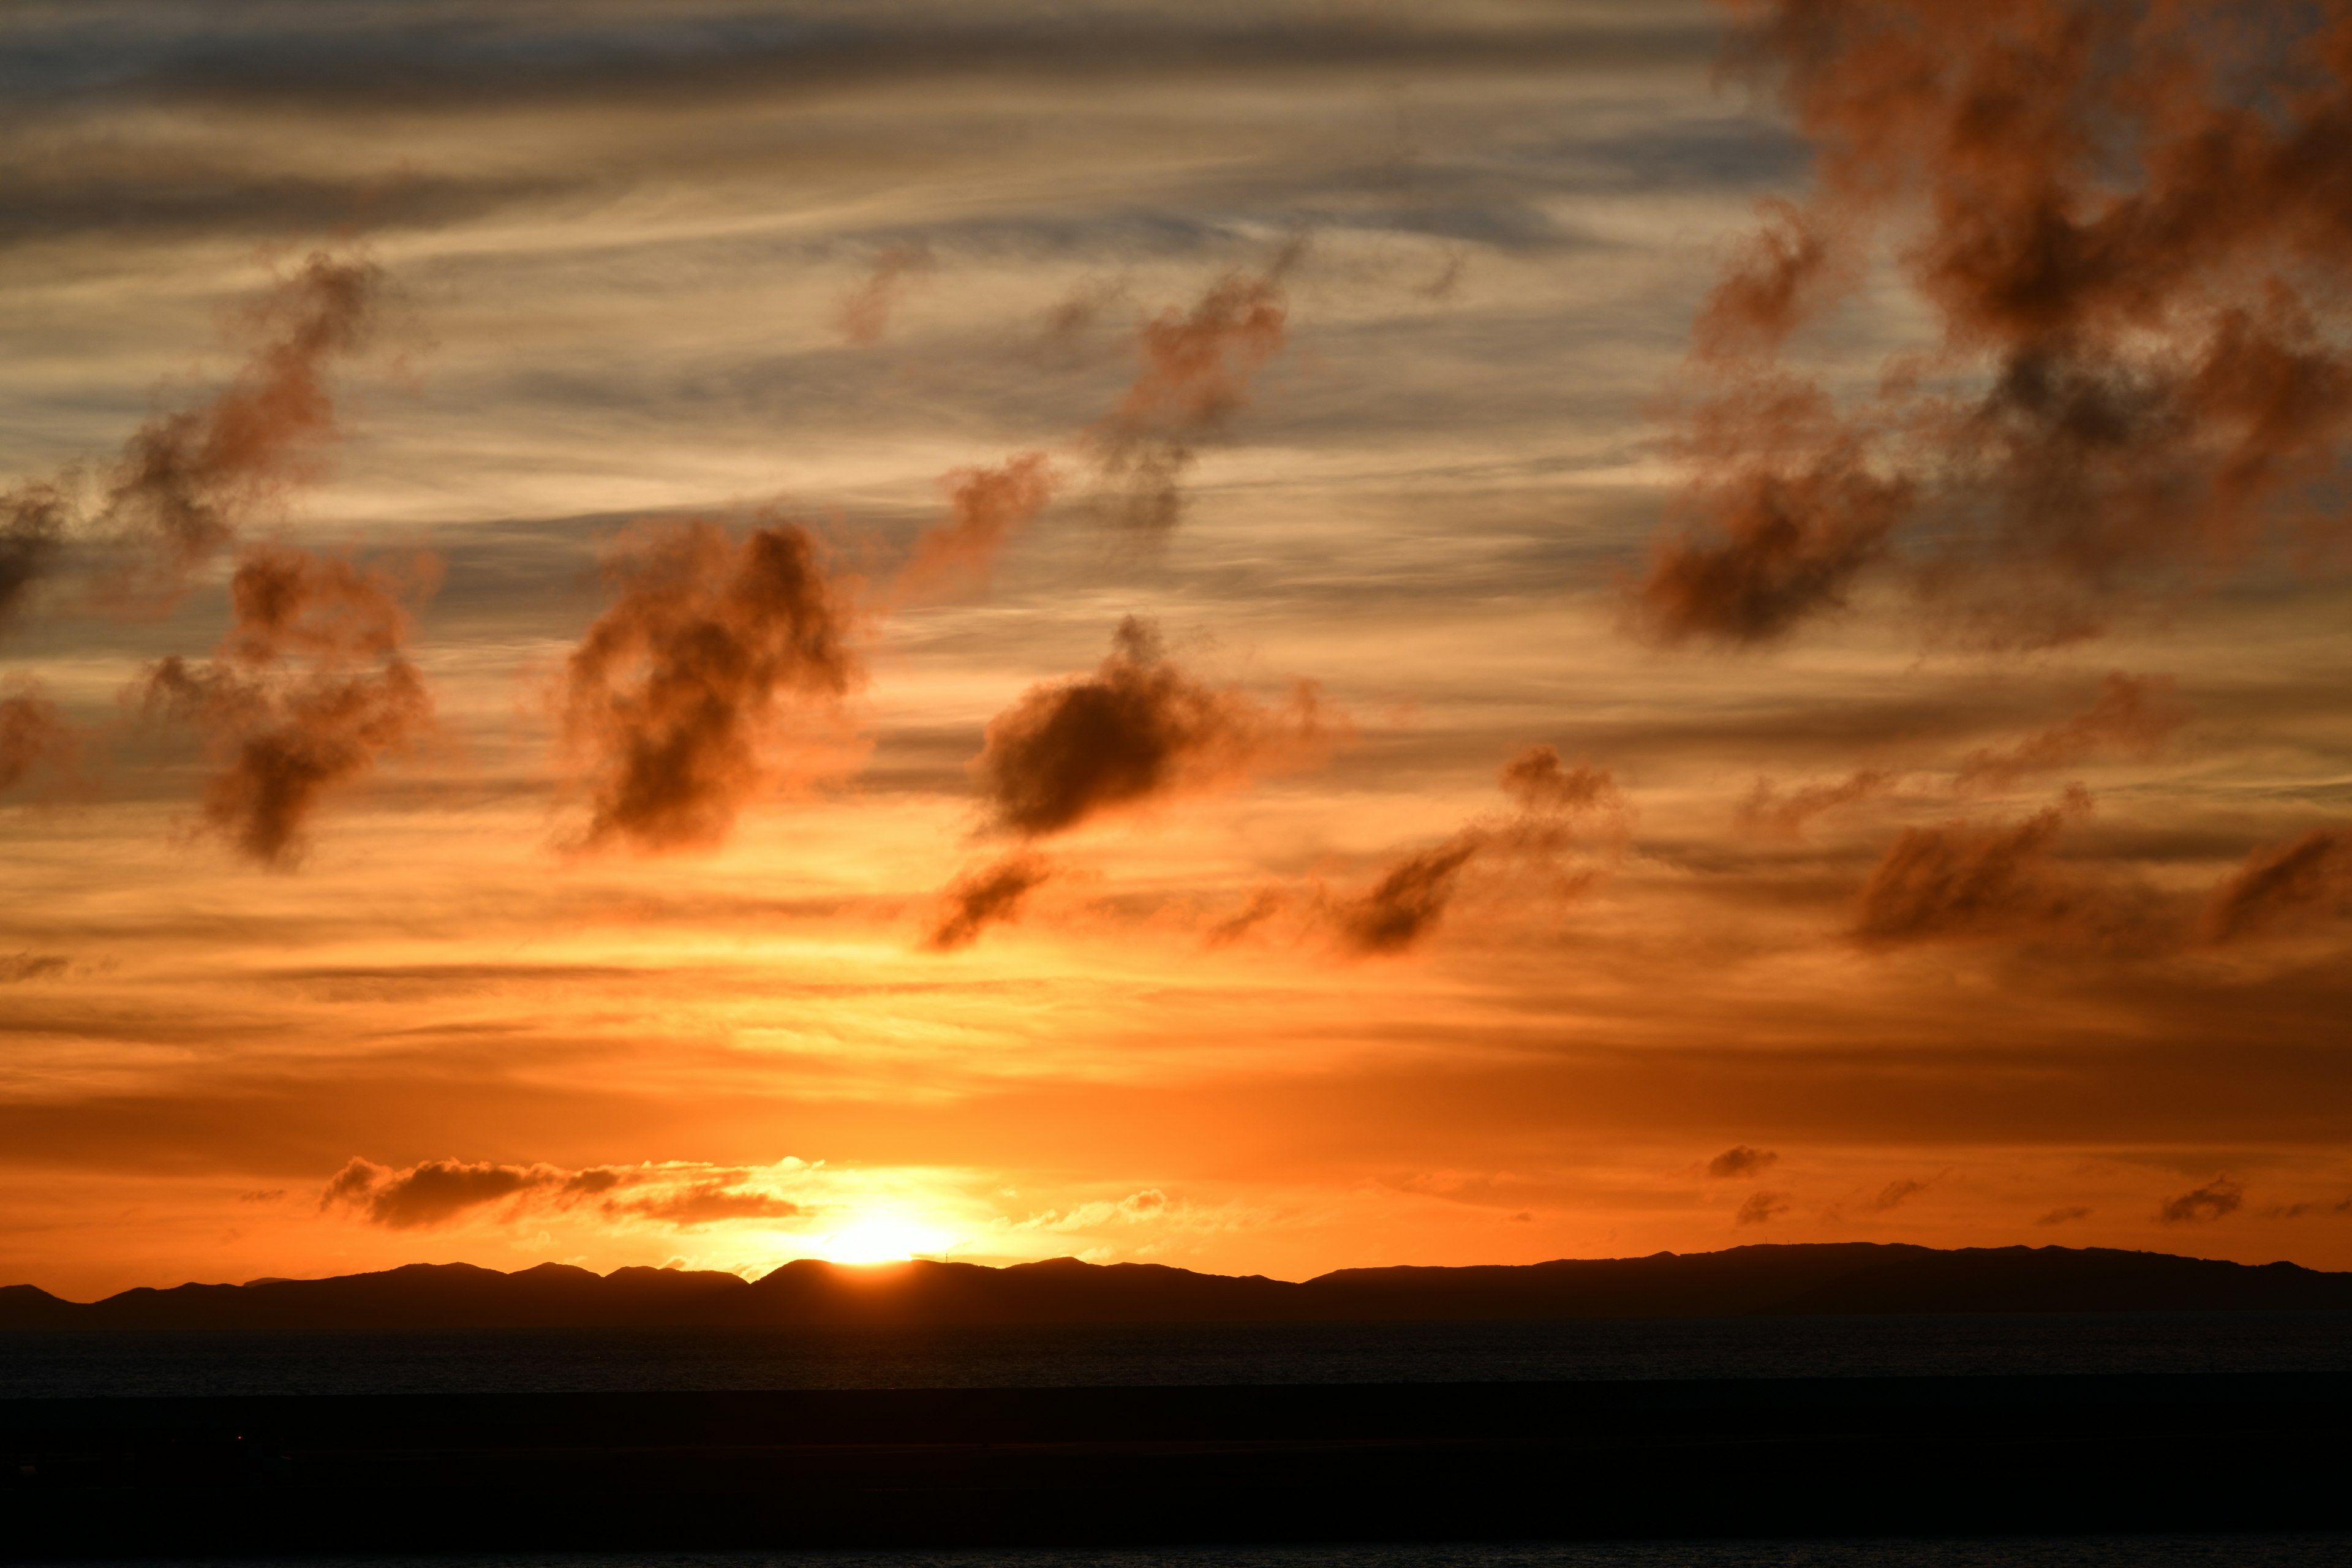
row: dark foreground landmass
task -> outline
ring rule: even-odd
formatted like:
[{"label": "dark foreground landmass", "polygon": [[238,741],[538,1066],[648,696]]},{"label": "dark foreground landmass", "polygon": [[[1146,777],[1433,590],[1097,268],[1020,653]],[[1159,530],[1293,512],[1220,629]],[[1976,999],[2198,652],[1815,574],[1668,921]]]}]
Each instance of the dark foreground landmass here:
[{"label": "dark foreground landmass", "polygon": [[2342,1419],[2352,1375],[2285,1375],[1776,1379],[1668,1382],[0,1400],[0,1558],[193,1556],[283,1552],[1128,1544],[1187,1542],[2325,1530],[2352,1526],[2352,1437]]},{"label": "dark foreground landmass", "polygon": [[554,1263],[508,1274],[463,1264],[426,1265],[320,1279],[133,1289],[92,1303],[68,1302],[27,1284],[0,1288],[0,1330],[538,1328],[1418,1321],[1983,1312],[2352,1310],[2352,1273],[2322,1273],[2283,1262],[2259,1266],[2113,1249],[2049,1247],[1940,1250],[1902,1244],[1750,1246],[1710,1253],[1493,1267],[1348,1268],[1302,1282],[1202,1274],[1158,1265],[1090,1265],[1070,1258],[1004,1268],[931,1261],[851,1268],[803,1259],[751,1282],[730,1273],[632,1268],[604,1275]]}]

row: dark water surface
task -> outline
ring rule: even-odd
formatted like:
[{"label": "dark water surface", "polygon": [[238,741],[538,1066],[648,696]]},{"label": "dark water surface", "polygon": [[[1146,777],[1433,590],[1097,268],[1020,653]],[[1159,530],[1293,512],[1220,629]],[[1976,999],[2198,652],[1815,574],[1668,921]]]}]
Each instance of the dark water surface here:
[{"label": "dark water surface", "polygon": [[2341,1568],[2352,1560],[2352,1534],[2220,1535],[2201,1536],[1952,1537],[1832,1540],[1286,1545],[1077,1550],[1003,1550],[779,1553],[480,1554],[207,1560],[222,1568]]},{"label": "dark water surface", "polygon": [[2036,1373],[2352,1371],[2352,1313],[2141,1313],[1336,1324],[1242,1324],[915,1329],[74,1331],[0,1333],[0,1397],[134,1395],[1153,1385]]}]

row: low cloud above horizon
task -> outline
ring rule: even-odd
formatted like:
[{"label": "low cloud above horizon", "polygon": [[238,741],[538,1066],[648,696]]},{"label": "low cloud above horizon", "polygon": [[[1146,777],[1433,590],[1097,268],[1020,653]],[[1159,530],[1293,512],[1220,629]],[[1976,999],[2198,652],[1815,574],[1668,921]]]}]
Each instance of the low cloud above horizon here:
[{"label": "low cloud above horizon", "polygon": [[1595,0],[1469,7],[787,4],[150,6],[98,0],[12,15],[0,167],[0,1276],[82,1298],[136,1284],[352,1271],[418,1259],[762,1268],[794,1257],[1130,1259],[1295,1279],[1357,1264],[1525,1262],[1802,1239],[2123,1247],[2352,1269],[2352,321],[2338,279],[2352,223],[2324,168],[2352,112],[2352,17],[2330,7],[2258,31],[2216,3]]}]

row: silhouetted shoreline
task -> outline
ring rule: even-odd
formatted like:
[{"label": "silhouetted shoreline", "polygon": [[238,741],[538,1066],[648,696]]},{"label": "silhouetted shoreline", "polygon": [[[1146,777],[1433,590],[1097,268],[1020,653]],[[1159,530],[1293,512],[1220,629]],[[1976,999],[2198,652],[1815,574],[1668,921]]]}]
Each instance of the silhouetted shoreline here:
[{"label": "silhouetted shoreline", "polygon": [[27,1284],[0,1288],[0,1330],[539,1328],[1414,1321],[2011,1312],[2254,1311],[2352,1310],[2352,1274],[2098,1248],[2021,1247],[1941,1250],[1899,1244],[1752,1246],[1709,1253],[1507,1266],[1346,1269],[1300,1282],[1204,1274],[1150,1264],[1090,1265],[1071,1258],[1002,1268],[925,1260],[863,1268],[796,1260],[753,1282],[730,1273],[635,1268],[606,1274],[551,1263],[509,1274],[461,1264],[425,1264],[331,1279],[131,1289],[92,1303],[68,1302]]}]

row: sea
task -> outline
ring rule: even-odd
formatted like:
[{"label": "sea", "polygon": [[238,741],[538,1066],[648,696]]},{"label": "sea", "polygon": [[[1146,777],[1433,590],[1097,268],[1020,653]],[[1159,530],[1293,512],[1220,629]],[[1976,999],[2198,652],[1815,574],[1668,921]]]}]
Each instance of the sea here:
[{"label": "sea", "polygon": [[[880,1329],[75,1332],[0,1334],[0,1397],[1375,1383],[2041,1373],[2352,1371],[2352,1313],[2136,1313],[1351,1324],[1253,1324]],[[2352,1568],[2352,1533],[1531,1542],[1249,1544],[1153,1549],[504,1554],[274,1558],[256,1568]]]}]

